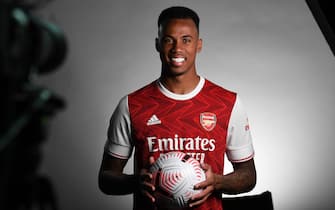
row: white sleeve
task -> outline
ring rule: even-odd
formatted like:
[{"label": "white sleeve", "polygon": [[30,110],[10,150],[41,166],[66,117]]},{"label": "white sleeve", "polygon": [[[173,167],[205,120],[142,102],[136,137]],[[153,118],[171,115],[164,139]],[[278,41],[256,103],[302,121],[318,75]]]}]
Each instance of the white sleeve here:
[{"label": "white sleeve", "polygon": [[108,137],[105,146],[105,151],[109,154],[115,157],[122,159],[128,159],[131,155],[133,147],[133,144],[131,136],[131,130],[130,117],[128,105],[128,96],[124,96],[120,101],[118,105],[114,111],[111,117],[107,135]]},{"label": "white sleeve", "polygon": [[240,99],[239,96],[237,96],[231,115],[228,127],[227,144],[227,148],[226,152],[228,160],[232,162],[243,162],[252,159],[254,156],[254,150],[252,142],[252,139],[249,126],[248,118]]}]

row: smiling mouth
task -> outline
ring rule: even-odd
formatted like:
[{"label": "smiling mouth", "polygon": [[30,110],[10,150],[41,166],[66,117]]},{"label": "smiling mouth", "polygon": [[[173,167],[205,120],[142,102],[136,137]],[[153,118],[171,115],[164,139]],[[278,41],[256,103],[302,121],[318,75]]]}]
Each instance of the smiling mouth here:
[{"label": "smiling mouth", "polygon": [[179,63],[186,61],[185,60],[185,58],[184,58],[178,57],[180,58],[172,58],[172,61]]},{"label": "smiling mouth", "polygon": [[171,57],[172,64],[176,66],[180,66],[184,63],[186,59],[183,57],[173,57],[172,59]]}]

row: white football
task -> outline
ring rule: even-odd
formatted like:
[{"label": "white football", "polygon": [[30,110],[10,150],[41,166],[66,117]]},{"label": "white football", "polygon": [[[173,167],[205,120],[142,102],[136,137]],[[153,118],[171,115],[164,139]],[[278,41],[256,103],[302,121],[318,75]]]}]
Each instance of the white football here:
[{"label": "white football", "polygon": [[153,178],[152,182],[155,186],[156,190],[154,194],[156,201],[157,205],[166,208],[179,208],[186,207],[190,198],[195,194],[200,192],[200,190],[194,190],[194,185],[205,180],[205,174],[198,161],[190,156],[184,153],[180,152],[170,152],[160,156],[151,167],[149,171],[153,174]]}]

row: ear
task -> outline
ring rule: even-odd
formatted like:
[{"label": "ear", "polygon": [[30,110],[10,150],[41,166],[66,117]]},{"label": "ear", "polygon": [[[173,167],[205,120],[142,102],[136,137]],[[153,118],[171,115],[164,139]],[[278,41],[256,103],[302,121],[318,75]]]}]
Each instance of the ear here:
[{"label": "ear", "polygon": [[199,38],[197,44],[197,50],[198,54],[200,51],[201,53],[202,47],[203,42],[201,38]]},{"label": "ear", "polygon": [[155,47],[157,52],[160,52],[161,50],[159,38],[155,38]]}]

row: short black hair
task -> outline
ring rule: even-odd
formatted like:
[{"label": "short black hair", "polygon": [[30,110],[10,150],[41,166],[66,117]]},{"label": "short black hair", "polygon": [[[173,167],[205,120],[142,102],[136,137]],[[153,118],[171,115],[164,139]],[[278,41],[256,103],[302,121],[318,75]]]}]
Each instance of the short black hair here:
[{"label": "short black hair", "polygon": [[192,19],[194,22],[199,33],[199,25],[200,19],[197,13],[191,9],[186,7],[180,6],[174,6],[163,10],[160,14],[158,20],[158,28],[162,25],[166,24],[169,20],[174,19]]}]

